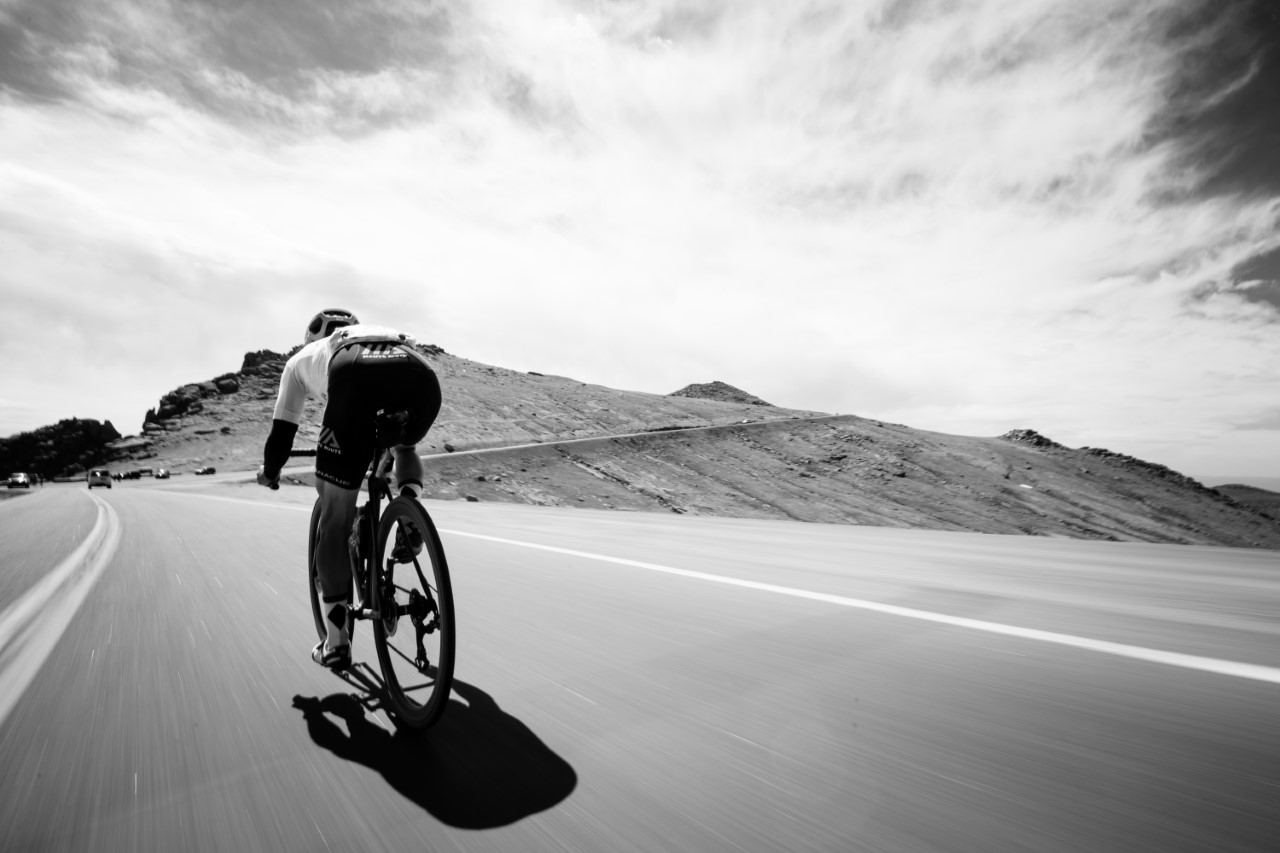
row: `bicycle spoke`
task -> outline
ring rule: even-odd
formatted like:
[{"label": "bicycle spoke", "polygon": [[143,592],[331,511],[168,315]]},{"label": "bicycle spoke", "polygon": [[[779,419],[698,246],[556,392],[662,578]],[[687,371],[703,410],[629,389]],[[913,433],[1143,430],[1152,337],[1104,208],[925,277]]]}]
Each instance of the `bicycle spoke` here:
[{"label": "bicycle spoke", "polygon": [[402,687],[402,690],[407,693],[424,690],[429,690],[434,688],[435,684],[434,682],[430,682],[414,687]]}]

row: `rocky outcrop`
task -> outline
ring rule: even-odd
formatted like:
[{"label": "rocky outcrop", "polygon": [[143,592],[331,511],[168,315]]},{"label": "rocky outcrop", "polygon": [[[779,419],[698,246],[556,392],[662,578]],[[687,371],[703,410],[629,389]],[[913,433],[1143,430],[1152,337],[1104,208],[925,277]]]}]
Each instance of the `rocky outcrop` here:
[{"label": "rocky outcrop", "polygon": [[1247,507],[1272,519],[1280,520],[1280,493],[1252,486],[1241,484],[1226,484],[1215,487],[1215,491],[1228,497],[1237,505]]},{"label": "rocky outcrop", "polygon": [[691,384],[666,396],[716,400],[726,402],[747,404],[772,407],[772,404],[721,381],[713,381],[705,384]]},{"label": "rocky outcrop", "polygon": [[279,374],[287,357],[268,349],[246,353],[241,371],[237,373],[227,373],[208,381],[186,384],[164,395],[156,408],[148,410],[144,418],[143,432],[155,432],[170,425],[163,423],[175,418],[201,413],[204,409],[204,400],[239,392],[246,376]]},{"label": "rocky outcrop", "polygon": [[1059,444],[1031,429],[1016,429],[999,436],[1003,439],[1020,443],[1039,448],[1068,449],[1063,445]]},{"label": "rocky outcrop", "polygon": [[184,415],[197,413],[203,410],[202,398],[215,397],[221,393],[213,382],[204,382],[185,385],[166,394],[162,397],[157,408],[148,410],[144,418],[144,430],[153,423]]},{"label": "rocky outcrop", "polygon": [[1081,451],[1092,456],[1101,458],[1133,468],[1140,469],[1150,475],[1160,479],[1166,479],[1196,491],[1221,495],[1218,491],[1208,488],[1198,481],[1163,465],[1153,463],[1128,455],[1116,453],[1102,448],[1082,447]]},{"label": "rocky outcrop", "polygon": [[[1146,461],[1129,455],[1117,453],[1103,448],[1083,447],[1073,452],[1141,472],[1147,476],[1170,481],[1180,486],[1221,501],[1235,503],[1232,498],[1221,491],[1208,488],[1198,481],[1162,465]],[[1040,449],[1070,451],[1067,447],[1051,440],[1032,429],[1016,429],[1004,434],[1000,438]],[[1086,467],[1079,470],[1085,474],[1090,470]]]},{"label": "rocky outcrop", "polygon": [[285,355],[269,350],[262,350],[246,353],[239,371],[240,374],[258,376],[273,373],[279,374],[283,369],[284,364],[292,353],[296,352],[296,348]]}]

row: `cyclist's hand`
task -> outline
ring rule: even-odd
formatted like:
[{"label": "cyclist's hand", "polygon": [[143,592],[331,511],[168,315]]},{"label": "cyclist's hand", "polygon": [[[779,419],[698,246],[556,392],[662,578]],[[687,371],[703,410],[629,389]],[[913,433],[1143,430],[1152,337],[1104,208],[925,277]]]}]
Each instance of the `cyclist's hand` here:
[{"label": "cyclist's hand", "polygon": [[258,470],[256,480],[259,485],[268,487],[273,490],[277,490],[279,486],[278,477],[275,479],[268,478],[265,474],[265,465],[261,465]]}]

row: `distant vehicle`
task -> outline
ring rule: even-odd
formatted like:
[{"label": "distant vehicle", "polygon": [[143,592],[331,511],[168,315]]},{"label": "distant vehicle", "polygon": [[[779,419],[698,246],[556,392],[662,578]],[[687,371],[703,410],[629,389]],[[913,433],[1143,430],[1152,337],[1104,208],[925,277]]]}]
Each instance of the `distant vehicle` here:
[{"label": "distant vehicle", "polygon": [[125,480],[133,480],[140,479],[142,473],[138,470],[131,470],[124,472],[120,477]]},{"label": "distant vehicle", "polygon": [[124,479],[124,474],[120,472],[114,472],[111,474],[111,478],[116,481],[120,481]]},{"label": "distant vehicle", "polygon": [[91,489],[95,486],[105,486],[108,488],[112,488],[112,474],[108,469],[102,468],[90,470],[87,475],[88,488]]},{"label": "distant vehicle", "polygon": [[167,479],[170,477],[170,473],[167,469],[161,468],[156,470],[155,475],[154,475],[156,479]]},{"label": "distant vehicle", "polygon": [[204,466],[196,469],[194,473],[198,475],[216,474],[216,468],[212,466]]},{"label": "distant vehicle", "polygon": [[20,472],[15,472],[10,475],[8,482],[8,488],[30,488],[32,483],[30,476],[26,473]]},{"label": "distant vehicle", "polygon": [[137,473],[140,477],[143,476],[154,476],[155,473],[153,468],[147,467],[143,468],[137,469]]}]

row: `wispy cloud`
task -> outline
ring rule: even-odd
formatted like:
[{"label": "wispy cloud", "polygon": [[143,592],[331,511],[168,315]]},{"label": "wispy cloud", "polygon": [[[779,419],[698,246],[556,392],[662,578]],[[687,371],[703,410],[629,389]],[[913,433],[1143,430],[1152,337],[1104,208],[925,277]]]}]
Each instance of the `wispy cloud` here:
[{"label": "wispy cloud", "polygon": [[[141,310],[170,317],[144,333],[84,332],[138,376],[125,398],[135,420],[169,386],[235,368],[244,349],[288,345],[317,299],[395,316],[427,338],[470,357],[656,393],[719,378],[783,405],[865,414],[927,428],[983,435],[1029,425],[1069,444],[1101,444],[1177,465],[1240,465],[1220,436],[1266,411],[1280,368],[1279,312],[1270,285],[1238,277],[1280,247],[1280,178],[1260,176],[1268,126],[1247,109],[1275,79],[1276,23],[1259,4],[973,0],[966,2],[479,2],[469,4],[140,4],[0,4],[0,40],[24,47],[0,62],[0,237],[8,260],[0,286],[33,320]],[[134,340],[181,351],[163,370],[131,361]]]}]

